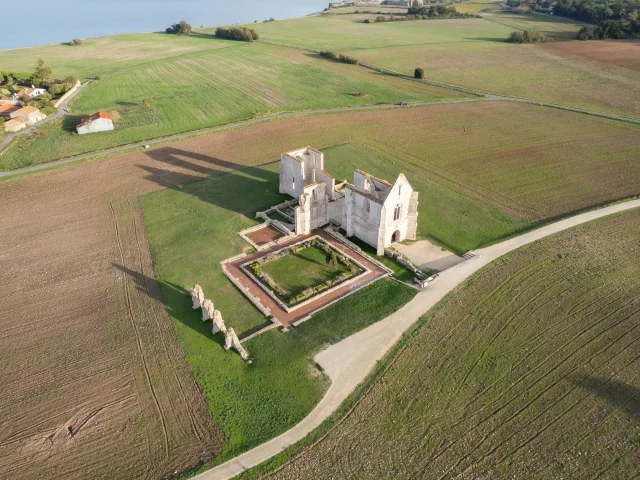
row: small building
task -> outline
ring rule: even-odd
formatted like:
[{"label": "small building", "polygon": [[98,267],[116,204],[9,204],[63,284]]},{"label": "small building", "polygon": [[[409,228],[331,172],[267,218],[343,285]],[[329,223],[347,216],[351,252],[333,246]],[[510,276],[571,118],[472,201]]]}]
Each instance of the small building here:
[{"label": "small building", "polygon": [[330,223],[340,226],[349,237],[354,236],[374,247],[379,255],[384,255],[384,249],[393,243],[408,239],[415,239],[417,231],[418,201],[418,193],[413,190],[406,177],[401,172],[393,184],[360,170],[355,170],[353,184],[345,182],[336,186],[336,180],[324,169],[324,154],[309,147],[281,154],[280,179],[279,191],[298,199],[298,204],[295,208],[295,234],[305,234]]},{"label": "small building", "polygon": [[16,96],[19,98],[24,96],[28,96],[32,98],[34,98],[38,97],[47,93],[47,90],[43,88],[36,88],[36,87],[32,85],[33,86],[29,88],[25,88],[16,93]]},{"label": "small building", "polygon": [[22,105],[22,102],[15,98],[7,97],[2,97],[4,98],[0,98],[0,106],[9,104],[12,105]]},{"label": "small building", "polygon": [[83,134],[101,132],[114,130],[113,120],[111,115],[106,112],[98,112],[81,120],[76,129],[78,134]]},{"label": "small building", "polygon": [[0,104],[0,116],[9,118],[13,118],[10,115],[20,109],[20,107],[15,104],[7,103],[3,104]]},{"label": "small building", "polygon": [[37,108],[32,106],[24,106],[26,107],[19,108],[11,113],[10,114],[10,118],[12,119],[20,117],[26,118],[29,125],[33,125],[38,122],[46,118],[46,115]]},{"label": "small building", "polygon": [[28,120],[24,117],[18,117],[7,121],[4,125],[6,132],[16,132],[22,130],[28,126]]}]

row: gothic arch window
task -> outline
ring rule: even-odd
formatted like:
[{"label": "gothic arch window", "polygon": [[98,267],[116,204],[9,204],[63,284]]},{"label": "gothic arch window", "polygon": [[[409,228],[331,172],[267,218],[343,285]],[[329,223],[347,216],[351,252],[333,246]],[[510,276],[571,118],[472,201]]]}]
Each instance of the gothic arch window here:
[{"label": "gothic arch window", "polygon": [[371,181],[369,178],[365,178],[364,185],[364,189],[366,192],[370,192],[371,190]]},{"label": "gothic arch window", "polygon": [[397,205],[395,208],[394,213],[394,220],[399,220],[401,215],[401,205]]},{"label": "gothic arch window", "polygon": [[364,202],[364,210],[365,214],[369,215],[370,213],[370,204],[369,200],[365,199]]},{"label": "gothic arch window", "polygon": [[402,195],[401,194],[402,189],[402,185],[399,185],[398,188],[398,196]]},{"label": "gothic arch window", "polygon": [[294,170],[294,166],[291,162],[290,167],[290,169],[292,181],[292,188],[294,192],[295,190],[295,177]]}]

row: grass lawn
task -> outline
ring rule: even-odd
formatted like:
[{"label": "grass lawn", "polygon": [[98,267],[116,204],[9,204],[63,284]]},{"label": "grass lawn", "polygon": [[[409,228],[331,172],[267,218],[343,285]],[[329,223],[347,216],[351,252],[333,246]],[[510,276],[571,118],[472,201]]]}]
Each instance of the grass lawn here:
[{"label": "grass lawn", "polygon": [[393,271],[393,277],[406,283],[412,284],[415,276],[412,272],[400,264],[392,258],[385,255],[379,256],[376,249],[355,237],[351,237],[349,240],[360,247],[365,253],[384,265],[388,268]]},{"label": "grass lawn", "polygon": [[[640,210],[635,210],[593,222],[532,244],[483,269],[425,316],[393,357],[385,360],[380,376],[347,417],[325,436],[268,478],[278,479],[391,478],[466,478],[471,471],[475,477],[498,479],[524,478],[533,479],[636,478],[639,466],[638,395],[640,391],[640,334],[639,321],[640,256],[628,254],[631,249],[637,252]],[[375,438],[374,442],[355,441]]]},{"label": "grass lawn", "polygon": [[299,251],[285,256],[276,260],[264,263],[261,268],[269,276],[293,298],[308,288],[312,288],[349,271],[348,267],[338,262],[334,269],[326,264],[327,253],[318,246],[310,246]]},{"label": "grass lawn", "polygon": [[[361,67],[327,61],[315,55],[279,46],[209,39],[212,48],[158,60],[153,60],[116,71],[89,86],[70,103],[72,115],[38,129],[37,134],[21,137],[0,155],[0,170],[9,170],[115,146],[271,114],[283,111],[303,110],[406,101],[421,101],[465,97],[458,93],[376,73]],[[116,130],[88,135],[76,135],[75,127],[81,118],[98,110],[114,112]],[[369,96],[357,97],[357,92],[364,92]],[[143,100],[151,100],[151,105],[143,106]],[[193,42],[199,45],[202,39],[194,37]]]},{"label": "grass lawn", "polygon": [[264,318],[223,275],[219,262],[249,247],[236,232],[256,223],[254,212],[280,202],[283,198],[277,191],[277,169],[272,165],[265,168],[250,168],[185,185],[182,189],[168,189],[143,196],[141,200],[156,276],[160,283],[164,300],[173,321],[187,360],[197,381],[206,393],[212,414],[226,436],[222,455],[212,461],[218,464],[290,428],[310,412],[327,388],[327,379],[313,366],[312,357],[325,345],[346,337],[394,312],[414,296],[414,290],[387,279],[381,280],[319,313],[303,324],[287,333],[273,330],[244,343],[254,361],[248,366],[236,354],[224,352],[222,335],[212,336],[210,323],[201,323],[199,311],[192,311],[187,289],[197,282],[222,313],[227,326],[235,328],[242,337],[265,323]]}]

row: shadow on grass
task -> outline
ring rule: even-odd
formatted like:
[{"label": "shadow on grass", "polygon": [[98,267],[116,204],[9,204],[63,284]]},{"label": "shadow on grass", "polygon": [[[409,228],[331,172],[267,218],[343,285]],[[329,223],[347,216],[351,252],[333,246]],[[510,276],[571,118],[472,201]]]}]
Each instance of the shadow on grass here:
[{"label": "shadow on grass", "polygon": [[65,115],[62,120],[62,130],[69,132],[75,132],[78,124],[79,124],[81,119],[85,118],[88,115]]},{"label": "shadow on grass", "polygon": [[465,40],[480,41],[490,42],[494,42],[505,43],[505,42],[507,38],[505,37],[467,37],[463,39]]},{"label": "shadow on grass", "polygon": [[590,391],[596,395],[604,399],[614,407],[623,411],[636,420],[640,420],[640,388],[621,382],[609,380],[601,378],[591,377],[584,378],[574,375],[569,378],[571,382],[579,387]]},{"label": "shadow on grass", "polygon": [[201,309],[194,310],[190,307],[192,306],[190,292],[185,288],[172,282],[158,281],[142,273],[113,262],[113,266],[134,280],[137,291],[147,296],[164,304],[169,314],[182,323],[197,332],[208,338],[211,338],[221,345],[224,345],[224,336],[219,335],[211,336],[211,322],[201,322]]}]

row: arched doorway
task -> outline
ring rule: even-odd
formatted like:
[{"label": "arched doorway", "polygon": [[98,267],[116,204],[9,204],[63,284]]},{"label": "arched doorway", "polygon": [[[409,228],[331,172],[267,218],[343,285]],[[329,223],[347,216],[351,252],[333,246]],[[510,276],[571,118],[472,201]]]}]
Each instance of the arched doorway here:
[{"label": "arched doorway", "polygon": [[401,237],[400,231],[398,230],[396,230],[393,234],[391,239],[392,243],[399,242]]}]

